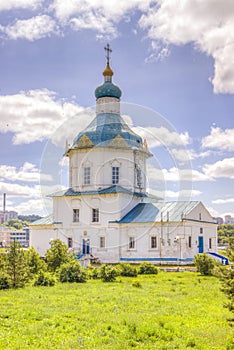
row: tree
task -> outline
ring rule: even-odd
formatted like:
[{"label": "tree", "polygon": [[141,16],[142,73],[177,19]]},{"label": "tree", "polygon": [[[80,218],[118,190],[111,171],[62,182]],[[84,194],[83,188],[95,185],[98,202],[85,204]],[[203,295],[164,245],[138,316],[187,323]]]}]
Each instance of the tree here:
[{"label": "tree", "polygon": [[74,255],[71,254],[68,249],[68,246],[59,239],[56,239],[51,241],[51,248],[49,248],[46,252],[45,256],[45,260],[50,271],[54,272],[63,264],[69,261],[70,260],[74,259]]},{"label": "tree", "polygon": [[41,271],[45,271],[46,269],[46,265],[44,261],[41,258],[39,254],[35,249],[34,247],[30,247],[26,252],[27,261],[30,274],[30,275],[34,275],[39,273]]},{"label": "tree", "polygon": [[29,223],[28,222],[17,219],[11,219],[9,220],[5,222],[4,221],[4,226],[17,230],[21,230],[24,228],[22,227],[27,227]]},{"label": "tree", "polygon": [[205,275],[207,276],[212,275],[215,264],[215,261],[210,257],[207,254],[203,253],[201,254],[195,255],[195,266],[197,267],[197,271],[201,273],[201,275]]},{"label": "tree", "polygon": [[[234,312],[234,270],[232,267],[228,266],[219,266],[216,270],[216,274],[219,278],[221,282],[222,286],[221,290],[225,293],[228,299],[228,303],[224,304],[230,311]],[[229,248],[227,249],[227,253],[229,260],[229,261],[232,265],[234,262],[234,244],[233,240],[230,244]]]},{"label": "tree", "polygon": [[6,258],[5,269],[6,273],[9,277],[9,283],[12,288],[16,288],[23,287],[28,280],[29,274],[29,273],[26,256],[25,252],[22,249],[21,245],[15,240],[11,243],[9,250],[6,254],[5,260]]},{"label": "tree", "polygon": [[218,243],[224,244],[228,244],[230,239],[234,240],[234,225],[232,224],[223,224],[218,226]]}]

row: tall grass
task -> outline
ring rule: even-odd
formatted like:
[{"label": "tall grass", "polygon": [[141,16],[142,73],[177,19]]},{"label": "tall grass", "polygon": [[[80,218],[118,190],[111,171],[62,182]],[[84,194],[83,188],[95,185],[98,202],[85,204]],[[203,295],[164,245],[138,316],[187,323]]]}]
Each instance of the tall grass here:
[{"label": "tall grass", "polygon": [[133,283],[136,278],[119,277],[116,283],[104,283],[99,280],[91,280],[84,284],[59,284],[54,287],[28,287],[24,289],[1,291],[0,296],[1,303],[0,314],[0,349],[117,349],[152,349],[165,350],[184,349],[219,350],[226,349],[227,340],[231,337],[232,330],[226,320],[230,316],[229,311],[223,308],[224,296],[220,291],[219,281],[214,277],[202,277],[195,273],[189,272],[169,273],[161,272],[157,275],[136,277],[142,287],[134,289]]}]

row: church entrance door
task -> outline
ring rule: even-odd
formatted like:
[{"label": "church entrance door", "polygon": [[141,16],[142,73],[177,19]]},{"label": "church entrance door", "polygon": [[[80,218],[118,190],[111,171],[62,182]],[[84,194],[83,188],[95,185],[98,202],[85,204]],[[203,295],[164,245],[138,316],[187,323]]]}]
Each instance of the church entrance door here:
[{"label": "church entrance door", "polygon": [[198,239],[198,251],[199,253],[203,253],[204,249],[203,240],[203,236],[199,236]]},{"label": "church entrance door", "polygon": [[90,254],[90,239],[88,238],[84,238],[82,241],[82,254]]}]

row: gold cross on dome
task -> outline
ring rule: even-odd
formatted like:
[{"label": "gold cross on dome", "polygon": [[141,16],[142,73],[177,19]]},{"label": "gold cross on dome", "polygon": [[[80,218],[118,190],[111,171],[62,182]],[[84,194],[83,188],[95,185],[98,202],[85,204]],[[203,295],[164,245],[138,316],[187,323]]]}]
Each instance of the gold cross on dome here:
[{"label": "gold cross on dome", "polygon": [[104,47],[105,50],[107,54],[106,56],[107,60],[108,65],[109,64],[110,58],[110,53],[112,52],[112,48],[111,50],[109,43],[105,46],[107,47]]}]

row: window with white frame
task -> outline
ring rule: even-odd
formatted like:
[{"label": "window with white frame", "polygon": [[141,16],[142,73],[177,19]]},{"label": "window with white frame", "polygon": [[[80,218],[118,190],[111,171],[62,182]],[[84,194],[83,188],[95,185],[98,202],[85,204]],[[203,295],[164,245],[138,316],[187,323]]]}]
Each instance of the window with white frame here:
[{"label": "window with white frame", "polygon": [[92,222],[99,222],[99,209],[95,208],[93,208],[92,211]]},{"label": "window with white frame", "polygon": [[105,248],[106,246],[106,241],[105,236],[101,236],[100,239],[100,248]]},{"label": "window with white frame", "polygon": [[79,222],[79,209],[73,209],[73,222]]},{"label": "window with white frame", "polygon": [[136,247],[136,241],[134,236],[130,236],[129,239],[129,249],[135,249]]},{"label": "window with white frame", "polygon": [[84,167],[84,185],[88,185],[90,184],[91,176],[90,178],[91,171],[90,167]]},{"label": "window with white frame", "polygon": [[150,239],[150,248],[152,249],[156,249],[157,247],[157,237],[155,236],[151,236]]},{"label": "window with white frame", "polygon": [[118,184],[119,182],[119,167],[113,166],[112,169],[112,184]]}]

